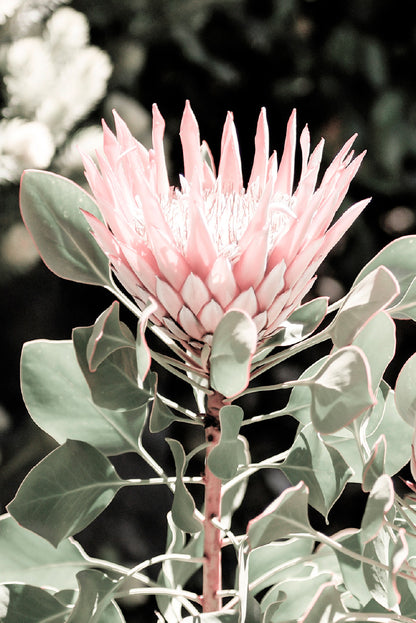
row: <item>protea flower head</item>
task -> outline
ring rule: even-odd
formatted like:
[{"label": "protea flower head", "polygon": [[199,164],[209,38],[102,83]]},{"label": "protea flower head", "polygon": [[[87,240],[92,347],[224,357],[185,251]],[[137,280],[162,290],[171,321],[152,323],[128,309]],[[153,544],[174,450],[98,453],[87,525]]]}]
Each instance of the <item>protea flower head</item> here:
[{"label": "protea flower head", "polygon": [[245,312],[255,323],[259,344],[276,333],[312,286],[317,268],[328,253],[365,207],[369,199],[354,204],[331,226],[332,221],[365,154],[355,157],[351,149],[354,135],[343,147],[328,168],[316,188],[323,147],[322,139],[311,155],[309,133],[306,126],[300,137],[302,161],[299,181],[294,189],[296,134],[295,110],[289,119],[283,153],[278,167],[276,153],[269,156],[269,137],[265,109],[261,110],[257,127],[254,161],[248,185],[244,188],[238,141],[232,113],[228,113],[223,130],[219,165],[217,174],[209,147],[200,141],[198,124],[187,101],[180,128],[184,165],[179,188],[169,183],[163,144],[165,123],[156,105],[153,106],[153,148],[148,150],[133,137],[120,117],[114,112],[116,131],[115,136],[104,123],[104,149],[98,156],[99,170],[89,158],[85,158],[86,176],[106,224],[91,215],[86,215],[96,240],[108,257],[118,279],[142,310],[150,299],[158,304],[150,319],[189,351],[198,352],[205,343],[210,343],[214,331],[226,312],[235,309]]}]

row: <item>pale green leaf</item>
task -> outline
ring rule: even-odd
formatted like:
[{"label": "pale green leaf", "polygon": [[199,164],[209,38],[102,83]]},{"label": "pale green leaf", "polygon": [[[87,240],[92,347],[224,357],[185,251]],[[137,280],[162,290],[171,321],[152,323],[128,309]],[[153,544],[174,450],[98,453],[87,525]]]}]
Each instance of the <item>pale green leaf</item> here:
[{"label": "pale green leaf", "polygon": [[55,548],[43,538],[19,525],[10,515],[2,515],[0,519],[0,582],[23,583],[59,590],[64,589],[73,589],[77,588],[76,574],[90,564],[88,558],[78,543],[71,539],[64,540]]},{"label": "pale green leaf", "polygon": [[[167,516],[167,540],[166,553],[169,554],[175,553],[186,554],[193,558],[202,558],[203,554],[204,539],[204,535],[203,531],[190,535],[179,529],[173,521],[171,511]],[[189,578],[202,566],[202,562],[173,560],[165,560],[163,564],[157,580],[159,585],[175,589],[179,586],[185,586]],[[157,595],[156,598],[159,610],[167,621],[181,620],[182,602],[177,598],[164,595]]]},{"label": "pale green leaf", "polygon": [[415,277],[416,271],[416,235],[409,235],[396,239],[385,247],[361,270],[354,283],[353,287],[365,278],[364,277],[380,266],[384,266],[391,271],[399,283],[400,289],[400,294],[393,303],[396,307],[407,291]]},{"label": "pale green leaf", "polygon": [[304,339],[314,332],[316,328],[320,325],[326,314],[328,306],[328,297],[319,297],[300,306],[282,323],[282,327],[279,330],[273,337],[266,341],[264,345],[269,352],[278,346],[289,346],[295,344]]},{"label": "pale green leaf", "polygon": [[395,400],[398,411],[403,420],[413,427],[416,421],[416,352],[408,359],[402,368],[398,376],[395,389]]},{"label": "pale green leaf", "polygon": [[[0,600],[0,609],[1,623],[66,623],[70,610],[53,596],[46,590],[38,587],[22,584],[6,584],[3,589],[3,606]],[[6,613],[2,615],[2,610]],[[7,592],[6,596],[4,588]]]},{"label": "pale green leaf", "polygon": [[249,522],[247,533],[251,549],[264,545],[282,538],[286,538],[301,533],[310,532],[311,528],[309,523],[307,507],[308,505],[308,490],[305,484],[301,482],[297,486],[288,488],[275,500],[258,516]]},{"label": "pale green leaf", "polygon": [[80,210],[86,210],[101,219],[97,206],[88,194],[74,183],[60,176],[44,171],[29,170],[25,172],[22,178],[20,193],[20,204],[23,219],[32,236],[41,256],[48,268],[60,277],[82,283],[107,286],[111,285],[109,261],[92,236],[87,222]]},{"label": "pale green leaf", "polygon": [[90,370],[87,357],[87,348],[94,326],[80,327],[73,330],[73,343],[79,365],[90,389],[92,398],[96,405],[113,410],[121,409],[131,411],[145,406],[149,398],[149,393],[138,387],[137,378],[138,373],[135,348],[121,348],[111,353],[98,367],[94,373]]},{"label": "pale green leaf", "polygon": [[[395,405],[394,393],[383,380],[377,393],[377,402],[370,412],[368,421],[365,428],[365,434],[368,446],[372,448],[382,434],[386,437],[386,445],[385,472],[391,476],[397,473],[410,459],[411,451],[412,429],[405,421],[400,418]],[[349,428],[343,428],[335,433],[325,436],[325,442],[334,447],[341,453],[344,459],[355,472],[350,481],[361,483],[363,463],[361,454],[362,450],[358,445],[353,433]],[[400,447],[400,453],[396,449]]]},{"label": "pale green leaf", "polygon": [[369,320],[362,329],[358,332],[353,341],[353,345],[361,349],[364,353],[370,368],[371,386],[375,394],[385,371],[394,356],[396,348],[396,338],[395,323],[386,312],[380,311]]},{"label": "pale green leaf", "polygon": [[153,403],[151,413],[149,420],[149,428],[152,433],[156,433],[160,432],[164,430],[177,420],[174,413],[171,410],[160,398],[156,393]]},{"label": "pale green leaf", "polygon": [[119,315],[119,302],[117,300],[99,316],[94,325],[87,344],[86,355],[90,371],[95,372],[100,364],[112,353],[121,348],[135,348],[135,343],[133,335],[125,324],[120,322]]},{"label": "pale green leaf", "polygon": [[213,448],[209,454],[208,461],[208,467],[215,476],[223,480],[229,480],[236,474],[240,458],[244,452],[244,445],[242,441],[238,436],[239,431],[244,415],[243,411],[240,406],[230,405],[222,408],[219,413],[221,434],[219,443]]},{"label": "pale green leaf", "polygon": [[[232,481],[226,485],[224,485],[222,490],[221,511],[221,524],[226,528],[230,529],[232,517],[234,513],[241,505],[243,501],[248,483],[248,475],[246,478],[242,478],[233,484]],[[246,467],[250,462],[250,458],[249,445],[247,441],[243,436],[239,436],[239,441],[241,442],[237,447],[237,463],[242,468]]]},{"label": "pale green leaf", "polygon": [[226,397],[232,397],[240,393],[248,386],[251,362],[256,349],[257,339],[257,330],[253,321],[246,313],[236,310],[231,310],[225,314],[219,323],[214,333],[210,358],[210,386]]},{"label": "pale green leaf", "polygon": [[363,552],[364,556],[380,562],[389,568],[385,569],[374,565],[363,565],[363,571],[365,580],[369,590],[374,599],[382,606],[387,609],[391,609],[396,607],[400,600],[400,596],[397,590],[396,581],[396,575],[407,556],[408,550],[407,544],[404,538],[404,529],[399,530],[397,543],[394,543],[387,529],[383,528],[378,532],[376,536],[365,545]]},{"label": "pale green leaf", "polygon": [[385,473],[386,451],[386,439],[384,435],[380,435],[379,439],[375,443],[370,456],[363,468],[362,485],[363,492],[369,492],[372,488],[379,477]]},{"label": "pale green leaf", "polygon": [[261,607],[263,611],[274,603],[278,599],[280,599],[279,607],[272,616],[270,610],[267,620],[271,623],[285,623],[289,620],[299,620],[302,615],[309,609],[310,605],[321,586],[334,580],[332,572],[314,574],[312,577],[300,578],[289,578],[280,582],[269,590],[263,598],[261,602]]},{"label": "pale green leaf", "polygon": [[304,615],[298,619],[298,623],[336,623],[346,611],[341,600],[341,594],[337,589],[334,583],[327,583],[321,585],[314,597],[314,598]]},{"label": "pale green leaf", "polygon": [[136,346],[136,359],[138,374],[138,378],[143,382],[147,375],[151,364],[151,354],[145,336],[145,332],[148,321],[153,312],[157,309],[156,301],[150,300],[146,305],[142,312],[137,325]]},{"label": "pale green leaf", "polygon": [[280,541],[257,547],[250,552],[248,558],[248,577],[250,590],[254,596],[265,588],[285,579],[288,573],[287,564],[290,561],[295,561],[298,557],[301,561],[300,564],[291,568],[291,577],[296,577],[300,571],[303,575],[310,573],[311,569],[302,559],[312,554],[314,544],[311,539],[307,539],[295,537],[284,541]]},{"label": "pale green leaf", "polygon": [[386,522],[385,514],[391,509],[394,501],[394,489],[392,481],[390,477],[385,474],[377,479],[372,488],[367,501],[361,524],[361,539],[364,544],[376,536]]},{"label": "pale green leaf", "polygon": [[389,312],[392,317],[396,319],[408,319],[416,321],[416,277],[411,283],[399,303],[389,309]]},{"label": "pale green leaf", "polygon": [[309,424],[299,431],[287,457],[280,467],[293,486],[302,480],[309,488],[309,503],[327,519],[329,511],[341,494],[353,472],[341,455],[336,449],[325,444],[321,436],[317,434],[313,426]]},{"label": "pale green leaf", "polygon": [[69,617],[66,623],[87,623],[92,620],[93,614],[96,621],[101,621],[101,616],[98,620],[97,613],[97,608],[104,613],[105,609],[110,606],[112,611],[111,600],[113,592],[117,586],[118,580],[110,578],[102,572],[94,569],[88,569],[78,573],[77,578],[79,586],[79,592],[77,601],[76,601]]},{"label": "pale green leaf", "polygon": [[99,406],[93,402],[90,390],[78,364],[72,342],[68,341],[58,341],[38,340],[24,344],[21,363],[21,381],[23,397],[28,411],[36,424],[54,438],[61,445],[68,439],[75,439],[89,443],[108,455],[114,455],[130,451],[137,451],[137,442],[146,419],[147,409],[146,403],[142,406],[129,411],[121,409],[108,409]]},{"label": "pale green leaf", "polygon": [[308,385],[312,393],[311,416],[312,422],[318,432],[325,434],[334,432],[346,426],[363,412],[374,404],[376,400],[371,389],[369,366],[361,350],[354,346],[340,349],[328,357],[323,365],[311,379],[302,381],[302,384]]},{"label": "pale green leaf", "polygon": [[195,503],[191,495],[183,482],[183,478],[186,459],[182,445],[176,439],[166,439],[169,445],[175,462],[176,476],[176,480],[173,504],[172,505],[172,516],[175,523],[182,531],[189,533],[195,533],[202,530],[202,524],[195,516]]},{"label": "pale green leaf", "polygon": [[[337,557],[345,586],[358,601],[362,606],[370,601],[371,595],[364,578],[363,566],[360,560],[358,560],[348,555],[348,551],[340,550],[338,547],[333,549],[334,553]],[[334,537],[337,542],[342,545],[345,550],[350,550],[356,554],[363,555],[363,545],[361,541],[360,532],[357,530],[350,529]]]},{"label": "pale green leaf", "polygon": [[21,484],[15,497],[8,506],[9,513],[24,527],[43,537],[56,546],[65,538],[80,531],[92,522],[109,504],[118,490],[125,484],[118,476],[109,460],[101,453],[89,444],[79,441],[68,440],[65,444],[57,448],[32,469]]},{"label": "pale green leaf", "polygon": [[331,336],[335,345],[341,347],[351,344],[358,331],[378,312],[385,308],[392,300],[394,300],[399,292],[399,285],[393,274],[382,265],[366,276],[353,287],[343,302],[331,326]]},{"label": "pale green leaf", "polygon": [[204,613],[197,616],[199,617],[191,616],[181,619],[181,623],[239,623],[239,617],[238,613],[234,610],[230,610],[229,612],[220,612]]}]

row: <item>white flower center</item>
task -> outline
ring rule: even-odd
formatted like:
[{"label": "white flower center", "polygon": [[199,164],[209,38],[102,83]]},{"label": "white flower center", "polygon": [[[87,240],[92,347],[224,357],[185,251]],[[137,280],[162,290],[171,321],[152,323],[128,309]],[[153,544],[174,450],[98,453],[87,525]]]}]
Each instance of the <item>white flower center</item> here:
[{"label": "white flower center", "polygon": [[[218,183],[215,189],[206,192],[203,198],[203,216],[209,233],[219,255],[223,255],[231,261],[239,256],[238,245],[255,214],[259,204],[258,191],[256,185],[251,185],[247,191],[243,190],[240,194],[222,192]],[[182,179],[182,190],[175,188],[172,195],[162,202],[162,210],[177,247],[181,254],[185,255],[190,232],[189,187],[186,180]],[[293,209],[295,205],[295,198],[280,193],[275,195],[269,205],[268,224],[270,249],[287,231],[296,215]],[[138,232],[143,238],[147,239],[142,213],[140,208],[136,226]]]}]

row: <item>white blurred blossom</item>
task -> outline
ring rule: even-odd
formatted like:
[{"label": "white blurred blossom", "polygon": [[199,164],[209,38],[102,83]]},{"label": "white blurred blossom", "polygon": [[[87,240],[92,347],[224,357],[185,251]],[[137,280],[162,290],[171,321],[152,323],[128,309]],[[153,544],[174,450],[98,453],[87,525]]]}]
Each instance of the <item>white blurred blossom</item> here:
[{"label": "white blurred blossom", "polygon": [[47,126],[36,121],[28,121],[17,118],[9,120],[3,119],[0,123],[0,182],[14,182],[18,181],[23,170],[27,168],[38,168],[42,169],[48,167],[51,161],[55,151],[55,146],[50,132]]},{"label": "white blurred blossom", "polygon": [[0,26],[3,26],[2,31],[3,37],[12,40],[24,36],[35,27],[48,15],[60,5],[68,2],[70,0],[0,0]]},{"label": "white blurred blossom", "polygon": [[49,128],[57,147],[65,140],[67,134],[96,104],[105,94],[109,77],[111,73],[111,63],[107,54],[98,48],[89,44],[89,36],[88,23],[84,15],[68,7],[61,7],[46,22],[41,37],[25,37],[10,44],[5,55],[4,68],[4,82],[8,99],[8,103],[3,112],[8,117],[18,116],[43,123]]},{"label": "white blurred blossom", "polygon": [[[7,231],[0,241],[0,252],[2,263],[7,267],[8,271],[13,273],[26,271],[36,264],[39,258],[39,253],[31,237],[23,224],[24,223],[14,223]],[[1,430],[1,415],[0,417],[0,432]]]},{"label": "white blurred blossom", "polygon": [[64,149],[60,152],[55,161],[57,167],[61,174],[67,177],[76,177],[80,172],[80,153],[95,157],[95,153],[102,143],[102,128],[97,125],[82,128],[76,132],[68,143],[66,143]]},{"label": "white blurred blossom", "polygon": [[21,4],[21,0],[2,0],[0,7],[0,25],[5,24],[8,19],[11,18]]}]

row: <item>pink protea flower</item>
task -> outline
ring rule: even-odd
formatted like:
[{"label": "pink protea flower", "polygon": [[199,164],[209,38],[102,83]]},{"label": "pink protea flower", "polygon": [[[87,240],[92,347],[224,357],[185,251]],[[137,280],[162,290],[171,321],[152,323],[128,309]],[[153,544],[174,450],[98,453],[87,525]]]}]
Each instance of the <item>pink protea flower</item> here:
[{"label": "pink protea flower", "polygon": [[114,273],[142,310],[151,298],[158,304],[150,319],[188,350],[199,351],[205,343],[209,343],[220,320],[229,309],[245,311],[255,322],[259,344],[275,333],[312,287],[317,267],[365,207],[369,199],[354,204],[330,227],[332,221],[365,154],[353,158],[351,147],[355,137],[349,140],[334,159],[316,188],[324,141],[320,142],[311,155],[309,133],[306,126],[301,135],[302,166],[298,186],[293,190],[296,131],[295,110],[289,119],[285,144],[279,167],[275,152],[269,158],[269,137],[265,110],[261,109],[255,140],[255,155],[249,183],[244,189],[238,141],[232,113],[228,113],[223,130],[218,174],[206,143],[201,146],[198,125],[188,101],[185,107],[180,130],[184,162],[184,176],[180,176],[180,188],[170,186],[163,147],[164,121],[156,105],[153,106],[153,149],[148,150],[134,139],[122,119],[115,112],[116,136],[104,125],[104,152],[98,154],[99,171],[90,158],[85,158],[86,176],[106,224],[90,214],[86,216],[98,243],[110,259]]}]

